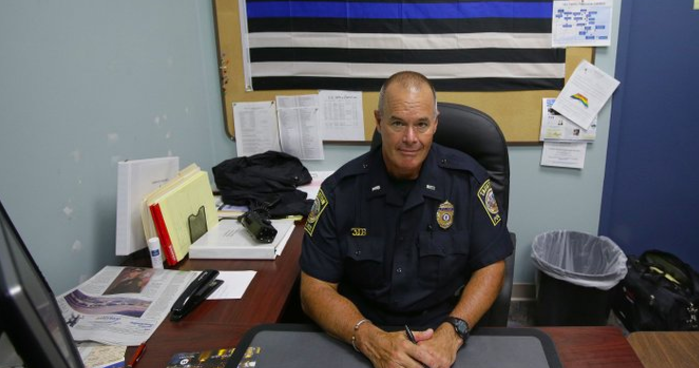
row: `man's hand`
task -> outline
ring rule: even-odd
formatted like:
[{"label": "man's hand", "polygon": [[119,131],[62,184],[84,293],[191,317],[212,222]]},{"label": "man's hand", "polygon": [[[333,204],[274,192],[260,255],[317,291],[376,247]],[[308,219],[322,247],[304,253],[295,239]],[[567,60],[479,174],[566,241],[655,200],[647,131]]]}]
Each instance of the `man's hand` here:
[{"label": "man's hand", "polygon": [[425,355],[429,356],[429,362],[422,361],[423,364],[431,368],[448,368],[452,366],[456,359],[457,352],[463,343],[462,339],[456,334],[453,327],[447,323],[442,323],[433,333],[431,329],[423,332],[415,332],[416,339],[418,342],[418,347],[423,351]]},{"label": "man's hand", "polygon": [[440,360],[436,357],[433,357],[429,350],[422,346],[422,342],[430,340],[433,336],[433,332],[431,329],[424,331],[415,331],[414,334],[418,344],[416,345],[409,340],[404,332],[386,332],[372,325],[365,329],[360,329],[357,333],[358,348],[372,363],[375,368],[391,368],[404,367],[408,368],[437,367],[442,367],[439,365],[434,365]]}]

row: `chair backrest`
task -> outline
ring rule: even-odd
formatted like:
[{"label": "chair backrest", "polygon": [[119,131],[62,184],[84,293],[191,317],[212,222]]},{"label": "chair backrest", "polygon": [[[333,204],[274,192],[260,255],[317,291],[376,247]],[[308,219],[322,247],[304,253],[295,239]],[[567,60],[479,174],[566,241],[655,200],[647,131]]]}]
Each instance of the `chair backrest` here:
[{"label": "chair backrest", "polygon": [[[510,175],[509,164],[509,156],[506,141],[502,132],[497,124],[490,116],[479,110],[459,104],[438,102],[439,122],[437,131],[434,137],[434,142],[467,153],[479,162],[489,172],[493,189],[504,224],[508,220]],[[502,289],[497,299],[487,314],[479,322],[479,326],[507,326],[513,279],[514,253],[506,259],[507,271]],[[372,147],[378,146],[381,142],[381,136],[375,130],[372,141]],[[515,236],[511,234],[514,245]]]}]

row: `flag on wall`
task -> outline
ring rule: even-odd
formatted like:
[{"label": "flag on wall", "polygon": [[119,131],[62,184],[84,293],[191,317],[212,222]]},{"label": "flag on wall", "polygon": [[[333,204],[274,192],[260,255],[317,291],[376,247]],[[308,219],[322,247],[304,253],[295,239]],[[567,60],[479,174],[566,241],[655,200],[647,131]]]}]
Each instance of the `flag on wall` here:
[{"label": "flag on wall", "polygon": [[243,44],[247,51],[246,75],[253,90],[298,89],[331,89],[377,91],[388,76],[402,70],[418,71],[430,78],[439,91],[497,91],[562,89],[565,75],[565,50],[551,48],[552,0],[517,0],[503,1],[481,0],[347,0],[343,1],[303,0],[246,0],[241,9],[243,25]]}]

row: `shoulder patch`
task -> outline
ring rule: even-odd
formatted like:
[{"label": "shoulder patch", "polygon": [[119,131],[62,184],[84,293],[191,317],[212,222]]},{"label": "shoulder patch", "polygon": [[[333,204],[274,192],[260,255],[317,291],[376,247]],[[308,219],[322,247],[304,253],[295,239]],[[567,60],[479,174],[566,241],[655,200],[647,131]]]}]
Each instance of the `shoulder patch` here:
[{"label": "shoulder patch", "polygon": [[495,227],[501,220],[501,216],[499,214],[499,209],[492,188],[490,178],[482,184],[477,193],[478,197],[491,221]]},{"label": "shoulder patch", "polygon": [[312,236],[318,221],[324,210],[328,206],[328,201],[322,189],[320,189],[317,195],[313,205],[309,214],[306,221],[304,228],[308,235]]}]

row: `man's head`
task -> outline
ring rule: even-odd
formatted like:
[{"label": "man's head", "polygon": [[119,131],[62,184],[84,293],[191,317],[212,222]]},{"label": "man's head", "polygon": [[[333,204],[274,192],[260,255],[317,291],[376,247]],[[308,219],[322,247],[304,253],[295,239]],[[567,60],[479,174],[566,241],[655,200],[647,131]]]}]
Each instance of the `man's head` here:
[{"label": "man's head", "polygon": [[431,147],[433,136],[436,131],[438,122],[437,118],[438,114],[435,90],[430,81],[423,75],[415,72],[405,71],[394,74],[384,84],[380,92],[378,109],[374,112],[378,131],[382,137],[382,152],[385,164],[390,175],[399,179],[416,179]]}]

